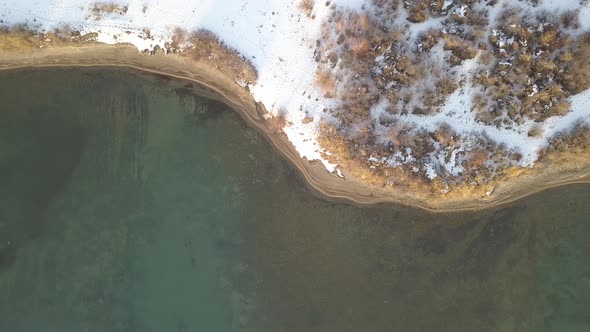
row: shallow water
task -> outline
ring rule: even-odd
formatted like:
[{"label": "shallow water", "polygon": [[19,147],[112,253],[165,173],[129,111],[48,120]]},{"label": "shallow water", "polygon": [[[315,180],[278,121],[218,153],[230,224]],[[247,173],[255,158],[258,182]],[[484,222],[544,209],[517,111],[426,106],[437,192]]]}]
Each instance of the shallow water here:
[{"label": "shallow water", "polygon": [[454,331],[590,331],[590,186],[571,186],[549,191],[501,208],[471,213],[435,215],[413,209],[392,206],[364,209],[321,201],[310,194],[300,179],[263,139],[224,105],[191,95],[159,80],[121,71],[73,70],[50,70],[0,73],[0,317],[0,331]]}]

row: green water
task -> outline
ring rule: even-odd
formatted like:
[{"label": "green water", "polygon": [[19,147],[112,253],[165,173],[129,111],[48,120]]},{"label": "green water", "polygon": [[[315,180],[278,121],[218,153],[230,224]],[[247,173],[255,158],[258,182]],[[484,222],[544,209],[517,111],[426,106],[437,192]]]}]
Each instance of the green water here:
[{"label": "green water", "polygon": [[474,213],[435,215],[412,209],[392,206],[364,209],[322,201],[310,195],[301,180],[271,148],[233,112],[221,104],[194,96],[157,78],[140,77],[128,72],[101,70],[2,72],[0,81],[0,332],[54,331],[140,331],[153,332],[226,331],[590,331],[590,186],[571,186],[549,191],[499,209]]}]

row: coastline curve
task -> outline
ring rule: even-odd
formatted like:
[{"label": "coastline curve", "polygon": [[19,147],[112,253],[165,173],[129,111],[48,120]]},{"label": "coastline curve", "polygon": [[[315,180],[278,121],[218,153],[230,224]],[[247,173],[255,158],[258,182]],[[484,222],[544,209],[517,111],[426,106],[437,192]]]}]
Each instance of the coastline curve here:
[{"label": "coastline curve", "polygon": [[414,207],[433,212],[454,212],[485,209],[507,204],[531,195],[559,186],[590,183],[590,164],[587,159],[581,156],[566,165],[562,164],[557,165],[547,161],[517,177],[497,182],[493,193],[484,197],[476,194],[458,196],[433,195],[419,192],[410,192],[394,188],[381,188],[353,178],[343,179],[329,172],[317,161],[311,162],[301,157],[283,132],[274,132],[269,129],[263,116],[266,112],[264,105],[256,102],[247,89],[237,84],[230,78],[206,64],[187,59],[177,55],[167,55],[160,53],[151,56],[141,55],[134,46],[121,44],[113,45],[96,44],[82,47],[65,47],[26,51],[3,51],[0,55],[0,71],[51,68],[117,68],[159,77],[172,81],[191,84],[194,93],[223,102],[238,113],[246,123],[269,141],[278,154],[294,167],[312,193],[319,198],[331,201],[351,204],[360,207],[370,207],[382,204],[397,204]]}]

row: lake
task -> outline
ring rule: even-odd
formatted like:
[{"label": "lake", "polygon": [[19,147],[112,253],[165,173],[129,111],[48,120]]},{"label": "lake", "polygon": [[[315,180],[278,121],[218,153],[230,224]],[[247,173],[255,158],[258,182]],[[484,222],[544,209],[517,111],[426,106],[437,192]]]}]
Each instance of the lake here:
[{"label": "lake", "polygon": [[578,185],[553,189],[506,206],[468,213],[434,214],[412,208],[390,205],[364,209],[319,200],[307,189],[301,177],[265,141],[226,105],[191,94],[159,78],[122,70],[92,69],[13,70],[0,75],[0,331],[30,332],[129,331],[163,332],[214,331],[560,331],[590,331],[590,185]]}]

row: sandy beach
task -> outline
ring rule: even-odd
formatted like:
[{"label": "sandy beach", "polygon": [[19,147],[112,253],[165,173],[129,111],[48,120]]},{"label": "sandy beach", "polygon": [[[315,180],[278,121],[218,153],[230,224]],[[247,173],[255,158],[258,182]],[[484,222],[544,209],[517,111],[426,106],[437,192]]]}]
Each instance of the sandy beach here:
[{"label": "sandy beach", "polygon": [[524,169],[519,176],[502,178],[488,195],[482,195],[480,191],[434,195],[429,192],[409,191],[394,186],[384,188],[370,185],[360,179],[349,177],[343,179],[329,172],[318,162],[311,162],[301,157],[283,133],[277,133],[268,128],[263,116],[266,112],[263,105],[256,102],[247,89],[236,84],[234,80],[211,68],[208,64],[193,61],[178,55],[167,55],[160,53],[150,56],[139,53],[135,47],[128,45],[90,45],[81,47],[55,47],[36,50],[2,51],[0,55],[0,70],[10,70],[57,67],[116,67],[141,73],[155,75],[171,84],[178,84],[184,88],[189,88],[196,94],[222,101],[240,114],[245,121],[267,139],[297,170],[313,193],[319,197],[333,201],[350,203],[359,206],[372,206],[385,203],[392,203],[413,206],[432,211],[455,211],[487,208],[508,203],[521,198],[553,187],[577,183],[590,183],[590,155],[569,153],[553,154],[536,163],[535,167]]}]

